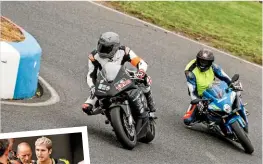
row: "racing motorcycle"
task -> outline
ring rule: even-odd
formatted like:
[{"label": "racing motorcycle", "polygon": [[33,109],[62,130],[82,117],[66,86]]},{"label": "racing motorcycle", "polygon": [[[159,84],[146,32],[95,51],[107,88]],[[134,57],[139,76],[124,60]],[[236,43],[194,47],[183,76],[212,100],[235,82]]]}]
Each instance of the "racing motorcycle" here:
[{"label": "racing motorcycle", "polygon": [[137,116],[129,103],[127,95],[130,89],[137,89],[142,91],[145,86],[142,82],[142,79],[137,78],[136,71],[129,69],[125,66],[118,65],[109,61],[99,73],[97,79],[95,83],[95,95],[98,99],[98,103],[94,113],[100,113],[106,116],[107,120],[104,122],[107,124],[111,124],[115,133],[117,138],[124,148],[131,150],[135,147],[138,141],[145,143],[149,143],[154,139],[155,135],[155,121],[156,117],[148,110],[147,101],[144,94],[142,92],[139,95],[142,100],[145,109],[147,109],[145,118],[140,118]]},{"label": "racing motorcycle", "polygon": [[211,86],[203,92],[203,99],[197,99],[190,102],[195,107],[199,102],[203,102],[203,109],[199,110],[196,115],[198,122],[201,122],[206,125],[212,130],[227,138],[240,143],[245,150],[245,153],[252,154],[254,150],[253,146],[248,136],[247,137],[248,131],[248,120],[245,107],[244,108],[245,104],[242,103],[241,96],[241,91],[243,91],[241,82],[238,82],[239,76],[240,75],[236,74],[231,78],[231,84],[228,86],[225,82],[221,81],[216,81],[211,84]]}]

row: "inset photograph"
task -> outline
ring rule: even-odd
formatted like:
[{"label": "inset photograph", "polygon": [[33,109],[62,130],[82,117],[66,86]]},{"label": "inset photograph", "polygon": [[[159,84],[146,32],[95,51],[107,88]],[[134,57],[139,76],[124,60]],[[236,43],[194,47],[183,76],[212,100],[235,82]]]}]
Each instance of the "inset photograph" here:
[{"label": "inset photograph", "polygon": [[86,127],[76,127],[72,128],[52,129],[46,130],[30,131],[22,132],[8,133],[4,133],[0,134],[0,163],[3,164],[77,164],[81,163],[90,164],[89,153],[87,129]]}]

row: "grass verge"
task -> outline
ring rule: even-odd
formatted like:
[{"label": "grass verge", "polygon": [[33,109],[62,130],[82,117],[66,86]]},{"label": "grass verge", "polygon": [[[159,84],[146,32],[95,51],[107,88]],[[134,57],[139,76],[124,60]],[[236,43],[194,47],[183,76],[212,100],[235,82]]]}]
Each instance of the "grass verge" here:
[{"label": "grass verge", "polygon": [[25,38],[21,31],[11,22],[8,21],[8,20],[1,16],[1,35],[0,39],[1,41],[18,42],[23,41]]},{"label": "grass verge", "polygon": [[222,50],[249,61],[262,65],[262,7],[261,3],[255,2],[226,2],[222,1],[206,2],[160,2],[156,1],[132,2],[116,1],[112,2],[109,1],[105,2],[99,2],[107,6],[123,12],[165,28],[209,45]]}]

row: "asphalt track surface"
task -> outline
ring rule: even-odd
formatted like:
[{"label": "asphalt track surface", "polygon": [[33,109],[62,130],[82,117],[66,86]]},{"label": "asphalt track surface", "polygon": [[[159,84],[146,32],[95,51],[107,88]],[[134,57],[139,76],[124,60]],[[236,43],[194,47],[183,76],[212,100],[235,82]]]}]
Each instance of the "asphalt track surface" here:
[{"label": "asphalt track surface", "polygon": [[[60,97],[60,102],[50,106],[42,107],[24,107],[8,105],[2,105],[2,132],[7,132],[80,126],[87,126],[89,139],[91,163],[145,163],[158,164],[162,163],[169,164],[199,163],[206,164],[245,164],[249,163],[257,164],[262,163],[262,127],[261,123],[262,117],[262,69],[215,51],[216,62],[223,67],[230,76],[238,72],[244,87],[243,100],[248,102],[248,108],[250,112],[249,121],[250,138],[255,148],[254,155],[246,155],[240,146],[208,132],[205,127],[198,125],[190,129],[185,127],[181,119],[190,101],[187,91],[183,70],[185,66],[203,46],[193,42],[165,32],[114,12],[110,11],[87,2],[1,2],[1,14],[11,19],[36,37],[42,47],[43,52],[40,75],[57,91]],[[123,44],[128,45],[138,54],[149,63],[149,73],[153,79],[153,90],[158,109],[157,131],[156,137],[151,144],[145,144],[139,143],[133,151],[124,150],[117,141],[111,127],[104,124],[104,117],[100,115],[89,117],[83,114],[80,107],[88,95],[88,87],[85,80],[87,69],[88,53],[95,48],[99,34],[106,31],[114,31],[120,34]]]}]

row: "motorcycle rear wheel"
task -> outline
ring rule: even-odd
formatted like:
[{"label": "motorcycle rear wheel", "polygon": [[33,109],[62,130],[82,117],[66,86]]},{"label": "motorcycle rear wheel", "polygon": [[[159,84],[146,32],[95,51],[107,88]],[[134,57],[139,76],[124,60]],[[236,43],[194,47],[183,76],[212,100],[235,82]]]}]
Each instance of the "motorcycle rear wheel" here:
[{"label": "motorcycle rear wheel", "polygon": [[155,137],[155,126],[153,121],[150,121],[149,124],[148,130],[145,137],[141,138],[140,141],[140,142],[144,143],[148,143],[152,141]]}]

